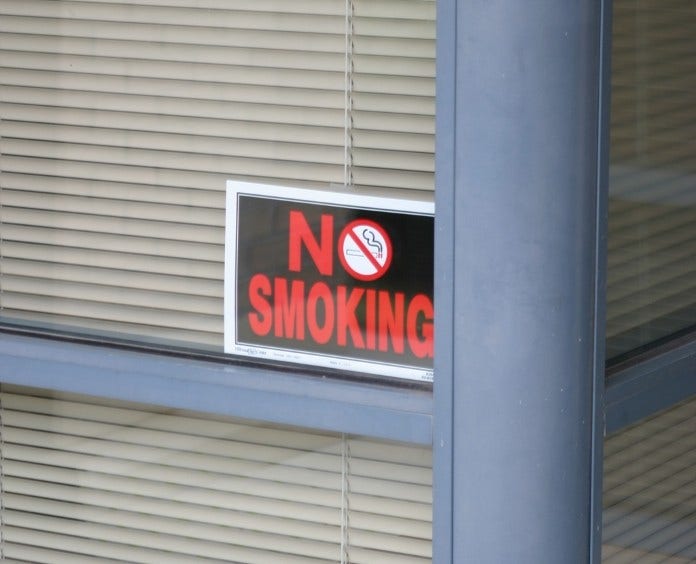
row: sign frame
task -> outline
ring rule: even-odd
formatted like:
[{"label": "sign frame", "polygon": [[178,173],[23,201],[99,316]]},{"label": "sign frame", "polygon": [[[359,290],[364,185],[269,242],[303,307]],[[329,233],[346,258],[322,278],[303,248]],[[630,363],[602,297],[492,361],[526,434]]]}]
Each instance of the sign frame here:
[{"label": "sign frame", "polygon": [[425,367],[356,358],[348,355],[327,354],[297,350],[291,347],[261,345],[257,343],[247,343],[239,340],[238,321],[238,309],[239,301],[238,290],[239,226],[241,222],[238,213],[238,203],[243,196],[301,204],[320,205],[369,212],[390,212],[429,217],[434,217],[434,202],[425,199],[422,193],[409,194],[399,191],[404,197],[383,196],[350,189],[336,190],[324,190],[228,180],[226,186],[225,257],[224,272],[224,354],[237,355],[262,362],[287,363],[361,374],[372,377],[382,377],[429,382],[433,381],[433,366]]}]

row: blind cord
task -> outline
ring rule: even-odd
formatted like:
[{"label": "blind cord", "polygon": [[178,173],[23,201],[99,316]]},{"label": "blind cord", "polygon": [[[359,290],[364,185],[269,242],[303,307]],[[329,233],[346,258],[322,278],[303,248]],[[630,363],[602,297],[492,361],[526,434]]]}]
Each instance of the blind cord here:
[{"label": "blind cord", "polygon": [[349,480],[350,472],[350,447],[349,442],[345,434],[341,434],[342,472],[341,499],[341,533],[340,564],[349,564],[350,560],[349,553],[349,538],[350,522],[349,524],[350,514],[349,500],[350,486]]},{"label": "blind cord", "polygon": [[353,0],[346,0],[345,5],[345,61],[344,66],[345,78],[344,93],[345,91],[344,108],[344,184],[351,187],[353,183],[353,173],[352,169],[353,161],[353,139],[352,135],[353,125],[352,107],[353,105],[353,73],[354,69],[353,54],[353,35],[354,31],[353,26],[353,19],[354,9]]}]

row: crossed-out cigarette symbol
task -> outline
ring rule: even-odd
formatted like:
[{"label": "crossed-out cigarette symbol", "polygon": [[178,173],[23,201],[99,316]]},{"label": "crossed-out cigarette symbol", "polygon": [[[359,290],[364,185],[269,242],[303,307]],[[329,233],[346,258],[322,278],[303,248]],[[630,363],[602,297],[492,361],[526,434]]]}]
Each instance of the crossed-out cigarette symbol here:
[{"label": "crossed-out cigarette symbol", "polygon": [[[383,255],[383,246],[381,242],[377,240],[377,237],[374,231],[368,228],[364,228],[361,235],[367,246],[368,246],[375,250],[370,252],[376,258],[381,259]],[[347,249],[346,254],[351,256],[362,257],[363,255],[361,250]]]}]

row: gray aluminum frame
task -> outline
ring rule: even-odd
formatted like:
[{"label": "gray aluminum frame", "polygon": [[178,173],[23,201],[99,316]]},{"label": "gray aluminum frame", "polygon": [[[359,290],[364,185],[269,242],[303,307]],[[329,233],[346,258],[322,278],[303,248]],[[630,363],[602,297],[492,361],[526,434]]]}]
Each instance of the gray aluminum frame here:
[{"label": "gray aluminum frame", "polygon": [[609,3],[586,0],[575,2],[498,0],[493,2],[439,0],[438,7],[436,190],[436,309],[434,410],[434,561],[534,564],[541,562],[599,563],[600,547],[604,363],[604,336],[607,162],[607,100],[610,22]]},{"label": "gray aluminum frame", "polygon": [[687,337],[667,343],[665,346],[650,351],[642,357],[630,359],[626,362],[608,370],[605,395],[606,433],[610,434],[675,404],[696,393],[696,334],[692,333]]},{"label": "gray aluminum frame", "polygon": [[198,411],[294,426],[361,435],[425,445],[431,442],[432,394],[428,391],[318,377],[265,368],[215,362],[84,343],[0,333],[0,382]]}]

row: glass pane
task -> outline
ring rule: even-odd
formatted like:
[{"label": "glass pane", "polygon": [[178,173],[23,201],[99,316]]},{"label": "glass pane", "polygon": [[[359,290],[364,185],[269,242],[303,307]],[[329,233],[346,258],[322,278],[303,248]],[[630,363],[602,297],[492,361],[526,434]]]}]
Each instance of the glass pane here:
[{"label": "glass pane", "polygon": [[0,321],[187,346],[222,352],[225,203],[226,179],[326,189],[347,184],[360,185],[369,192],[393,187],[433,190],[435,4],[430,0],[404,0],[397,18],[391,1],[302,0],[298,3],[217,2],[215,8],[201,8],[198,1],[120,3],[84,0],[77,11],[71,1],[2,2],[0,40]]},{"label": "glass pane", "polygon": [[603,538],[603,563],[608,564],[628,564],[641,563],[684,564],[696,561],[696,397],[669,410],[626,429],[608,438],[605,443]]},{"label": "glass pane", "polygon": [[3,386],[0,395],[2,474],[0,478],[0,550],[5,560],[29,562],[141,562],[160,563],[221,562],[323,564],[342,562],[363,562],[428,564],[431,560],[432,465],[430,448],[308,430],[80,396]]},{"label": "glass pane", "polygon": [[608,358],[612,358],[692,328],[696,323],[696,3],[692,0],[615,0],[614,5],[612,83],[607,329]]}]

